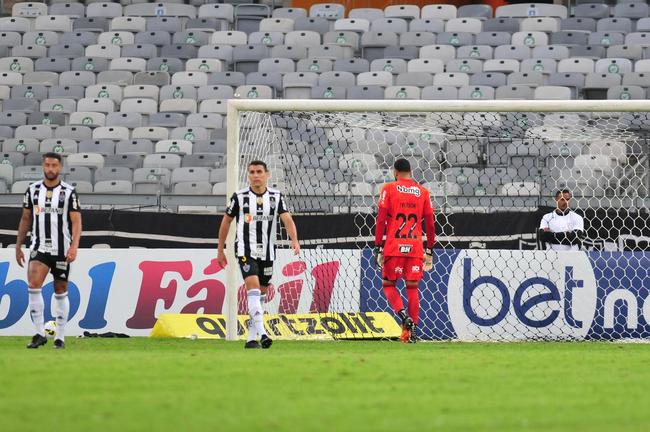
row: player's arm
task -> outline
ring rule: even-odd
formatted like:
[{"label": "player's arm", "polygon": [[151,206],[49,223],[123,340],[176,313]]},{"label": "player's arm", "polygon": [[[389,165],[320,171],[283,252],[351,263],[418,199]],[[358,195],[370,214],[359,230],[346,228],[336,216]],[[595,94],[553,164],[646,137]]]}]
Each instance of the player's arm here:
[{"label": "player's arm", "polygon": [[383,263],[383,258],[382,249],[384,245],[384,235],[385,235],[389,218],[389,209],[388,211],[390,201],[389,194],[385,185],[380,194],[380,198],[378,204],[378,212],[375,227],[375,259],[378,267],[382,267]]},{"label": "player's arm", "polygon": [[71,245],[66,256],[67,263],[73,262],[76,258],[82,232],[82,220],[80,212],[76,211],[70,213],[70,218],[72,226],[72,240]]},{"label": "player's arm", "polygon": [[217,262],[222,267],[226,267],[227,263],[227,259],[224,251],[227,238],[231,223],[239,211],[238,201],[236,193],[231,196],[231,198],[222,219],[218,234],[218,247]]},{"label": "player's arm", "polygon": [[424,264],[424,271],[430,271],[433,267],[433,252],[432,250],[435,243],[435,222],[433,209],[431,203],[429,194],[427,192],[426,196],[426,200],[424,204],[424,210],[423,214],[424,218],[425,230],[427,237],[427,243],[425,251]]},{"label": "player's arm", "polygon": [[548,221],[547,215],[544,215],[541,220],[539,230],[538,228],[537,234],[538,242],[540,242],[542,247],[544,247],[546,243],[555,243],[553,234],[550,229]]},{"label": "player's arm", "polygon": [[284,226],[291,241],[291,247],[294,252],[294,255],[298,255],[300,251],[300,246],[297,232],[297,228],[293,219],[289,212],[285,212],[280,215],[280,218]]},{"label": "player's arm", "polygon": [[23,207],[21,218],[19,224],[15,248],[16,260],[19,265],[23,267],[25,261],[22,246],[24,245],[27,233],[31,225],[32,220],[33,202],[32,204],[29,188],[24,195],[22,208]]},{"label": "player's arm", "polygon": [[70,247],[66,255],[66,261],[69,263],[73,262],[76,258],[82,232],[82,222],[80,205],[77,193],[73,189],[69,199],[69,214],[71,225],[72,225],[71,230],[72,238]]},{"label": "player's arm", "polygon": [[24,254],[22,248],[25,242],[27,232],[30,228],[32,216],[32,208],[23,208],[21,218],[19,224],[16,242],[15,252],[16,256],[16,260],[19,266],[23,267],[25,261]]},{"label": "player's arm", "polygon": [[218,237],[218,251],[217,262],[221,267],[225,267],[227,264],[227,260],[224,249],[225,249],[225,244],[233,217],[229,216],[228,214],[224,214],[219,228]]},{"label": "player's arm", "polygon": [[291,241],[291,247],[294,253],[294,255],[298,255],[300,251],[300,246],[298,238],[297,228],[293,219],[289,211],[283,196],[281,193],[278,206],[278,213],[281,221],[284,226]]}]

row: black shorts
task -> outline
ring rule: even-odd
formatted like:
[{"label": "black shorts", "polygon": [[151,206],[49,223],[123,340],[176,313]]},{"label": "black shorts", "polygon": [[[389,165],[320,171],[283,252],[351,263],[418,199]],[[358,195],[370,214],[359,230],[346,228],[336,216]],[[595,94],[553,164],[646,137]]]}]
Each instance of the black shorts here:
[{"label": "black shorts", "polygon": [[244,279],[251,276],[258,276],[261,286],[268,286],[272,277],[273,267],[273,261],[261,260],[244,256],[238,257],[238,261],[242,275]]},{"label": "black shorts", "polygon": [[50,272],[55,280],[68,281],[70,266],[65,257],[57,256],[41,252],[31,251],[30,254],[30,261],[37,261],[42,263],[49,267]]}]

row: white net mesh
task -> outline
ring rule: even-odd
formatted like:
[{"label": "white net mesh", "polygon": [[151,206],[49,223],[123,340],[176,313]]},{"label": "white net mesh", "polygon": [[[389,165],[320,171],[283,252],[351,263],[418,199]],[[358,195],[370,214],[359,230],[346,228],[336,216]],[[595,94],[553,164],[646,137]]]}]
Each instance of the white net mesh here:
[{"label": "white net mesh", "polygon": [[[312,311],[321,313],[389,311],[371,255],[378,193],[385,182],[393,181],[390,168],[396,158],[405,157],[412,163],[414,179],[429,188],[436,216],[436,267],[420,284],[422,310],[419,332],[424,339],[509,340],[534,339],[609,339],[648,337],[650,313],[647,282],[648,256],[642,252],[648,249],[648,137],[650,117],[647,113],[606,112],[439,112],[417,113],[279,111],[274,112],[241,111],[239,132],[240,186],[246,185],[246,164],[255,159],[265,160],[272,172],[271,184],[286,193],[303,241],[304,278],[274,291],[267,306],[269,311],[287,313]],[[537,230],[542,215],[553,210],[555,191],[568,188],[573,193],[572,208],[584,218],[585,230],[580,252],[538,251]],[[275,269],[276,274],[292,275],[300,265],[293,263],[291,268]]]}]

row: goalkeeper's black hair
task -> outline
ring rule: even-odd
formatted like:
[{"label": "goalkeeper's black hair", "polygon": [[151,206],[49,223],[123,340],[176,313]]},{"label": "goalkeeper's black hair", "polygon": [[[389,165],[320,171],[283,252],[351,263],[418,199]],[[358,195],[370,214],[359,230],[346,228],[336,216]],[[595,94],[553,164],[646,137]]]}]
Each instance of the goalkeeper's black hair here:
[{"label": "goalkeeper's black hair", "polygon": [[268,172],[268,168],[265,162],[260,160],[252,160],[248,165],[248,167],[253,166],[263,166],[264,170],[264,171]]},{"label": "goalkeeper's black hair", "polygon": [[407,173],[411,172],[411,166],[408,160],[404,159],[405,158],[400,158],[395,161],[393,166],[395,170],[401,173]]}]

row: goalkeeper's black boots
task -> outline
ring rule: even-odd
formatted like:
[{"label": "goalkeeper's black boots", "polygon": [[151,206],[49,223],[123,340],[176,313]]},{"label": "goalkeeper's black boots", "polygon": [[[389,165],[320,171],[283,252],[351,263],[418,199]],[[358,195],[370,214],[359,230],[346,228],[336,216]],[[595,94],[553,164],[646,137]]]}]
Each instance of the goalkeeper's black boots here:
[{"label": "goalkeeper's black boots", "polygon": [[416,333],[416,326],[415,324],[411,327],[410,332],[410,336],[408,342],[409,343],[416,343],[418,340]]},{"label": "goalkeeper's black boots", "polygon": [[413,329],[415,325],[412,319],[408,316],[407,316],[403,318],[402,323],[402,333],[400,337],[400,340],[404,343],[409,343],[410,339],[411,339],[412,329]]},{"label": "goalkeeper's black boots", "polygon": [[65,343],[64,341],[60,339],[56,339],[54,342],[54,348],[57,349],[65,349]]},{"label": "goalkeeper's black boots", "polygon": [[270,348],[273,342],[273,340],[267,335],[262,335],[260,340],[260,344],[263,349],[267,349]]},{"label": "goalkeeper's black boots", "polygon": [[35,349],[47,343],[47,339],[46,337],[39,334],[37,334],[33,336],[31,341],[27,346],[28,349]]}]

